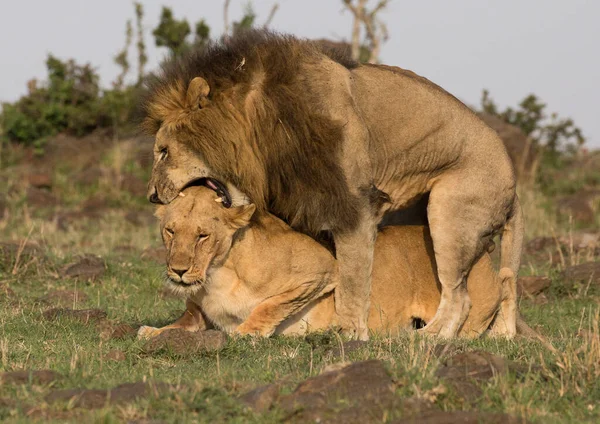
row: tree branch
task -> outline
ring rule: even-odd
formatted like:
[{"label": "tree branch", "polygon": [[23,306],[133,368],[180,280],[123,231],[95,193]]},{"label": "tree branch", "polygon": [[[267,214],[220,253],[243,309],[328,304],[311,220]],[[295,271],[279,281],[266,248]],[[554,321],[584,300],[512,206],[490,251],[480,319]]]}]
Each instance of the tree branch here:
[{"label": "tree branch", "polygon": [[266,28],[270,25],[273,19],[273,18],[279,7],[279,3],[275,2],[272,7],[267,19],[264,24],[263,27]]}]

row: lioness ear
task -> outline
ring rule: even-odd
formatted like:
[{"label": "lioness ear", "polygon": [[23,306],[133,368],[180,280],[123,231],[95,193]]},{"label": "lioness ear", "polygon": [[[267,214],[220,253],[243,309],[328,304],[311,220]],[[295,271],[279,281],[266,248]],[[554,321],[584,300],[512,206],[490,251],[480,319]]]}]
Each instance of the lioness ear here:
[{"label": "lioness ear", "polygon": [[158,219],[162,221],[166,213],[166,205],[157,205],[155,209],[154,216],[158,218]]},{"label": "lioness ear", "polygon": [[210,88],[206,80],[201,77],[195,77],[189,84],[186,96],[186,100],[188,108],[201,108],[205,106],[208,102],[208,95],[210,92]]},{"label": "lioness ear", "polygon": [[253,204],[243,205],[235,208],[229,209],[231,214],[229,218],[229,222],[230,226],[236,229],[242,228],[248,225],[257,207]]}]

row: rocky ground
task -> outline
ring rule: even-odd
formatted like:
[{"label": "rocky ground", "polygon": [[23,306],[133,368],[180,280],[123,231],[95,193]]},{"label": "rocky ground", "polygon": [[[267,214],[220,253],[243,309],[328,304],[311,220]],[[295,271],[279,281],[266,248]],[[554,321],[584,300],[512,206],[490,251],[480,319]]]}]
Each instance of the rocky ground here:
[{"label": "rocky ground", "polygon": [[134,338],[139,325],[161,326],[177,318],[183,309],[183,301],[169,296],[162,286],[164,256],[151,206],[143,198],[151,160],[149,140],[137,139],[118,142],[98,135],[81,140],[60,137],[50,143],[43,158],[19,148],[3,149],[0,160],[0,226],[0,420],[10,422],[44,421],[115,422],[340,422],[449,423],[594,422],[600,420],[600,232],[595,214],[588,222],[557,220],[559,204],[541,209],[537,193],[523,192],[528,230],[519,288],[521,313],[529,324],[548,338],[558,353],[553,353],[537,340],[520,337],[513,341],[490,339],[441,343],[411,333],[377,336],[368,342],[345,341],[329,331],[300,338],[275,337],[270,339],[230,338],[217,331],[193,334],[173,330],[145,343]]}]

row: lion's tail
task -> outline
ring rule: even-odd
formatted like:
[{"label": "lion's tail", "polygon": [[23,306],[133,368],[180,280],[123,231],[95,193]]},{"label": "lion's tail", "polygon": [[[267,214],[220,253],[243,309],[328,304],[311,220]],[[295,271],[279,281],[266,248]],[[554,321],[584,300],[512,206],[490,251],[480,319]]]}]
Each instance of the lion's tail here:
[{"label": "lion's tail", "polygon": [[500,244],[501,250],[501,260],[500,269],[507,268],[511,270],[516,280],[520,266],[523,242],[524,228],[522,212],[518,196],[515,195],[515,200],[510,214],[502,232]]}]

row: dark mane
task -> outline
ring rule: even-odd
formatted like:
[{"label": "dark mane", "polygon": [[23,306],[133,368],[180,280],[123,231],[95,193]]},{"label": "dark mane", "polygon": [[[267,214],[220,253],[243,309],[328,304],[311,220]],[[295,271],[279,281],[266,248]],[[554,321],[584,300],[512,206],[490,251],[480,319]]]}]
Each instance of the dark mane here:
[{"label": "dark mane", "polygon": [[[199,152],[218,178],[232,182],[248,195],[260,210],[268,209],[295,227],[309,233],[317,233],[326,225],[335,225],[337,229],[351,229],[358,221],[357,199],[351,194],[339,163],[344,123],[334,121],[317,110],[323,95],[312,88],[310,79],[319,73],[303,74],[303,64],[318,64],[326,57],[348,69],[358,66],[349,56],[347,51],[318,43],[264,30],[249,30],[165,63],[160,74],[149,82],[148,118],[157,130],[165,118],[157,115],[170,116],[166,111],[181,109],[176,127],[188,133],[181,139]],[[213,108],[197,113],[185,112],[185,91],[194,77],[202,77],[208,82]],[[228,102],[238,107],[234,113],[223,105],[223,93],[227,93]]]}]

